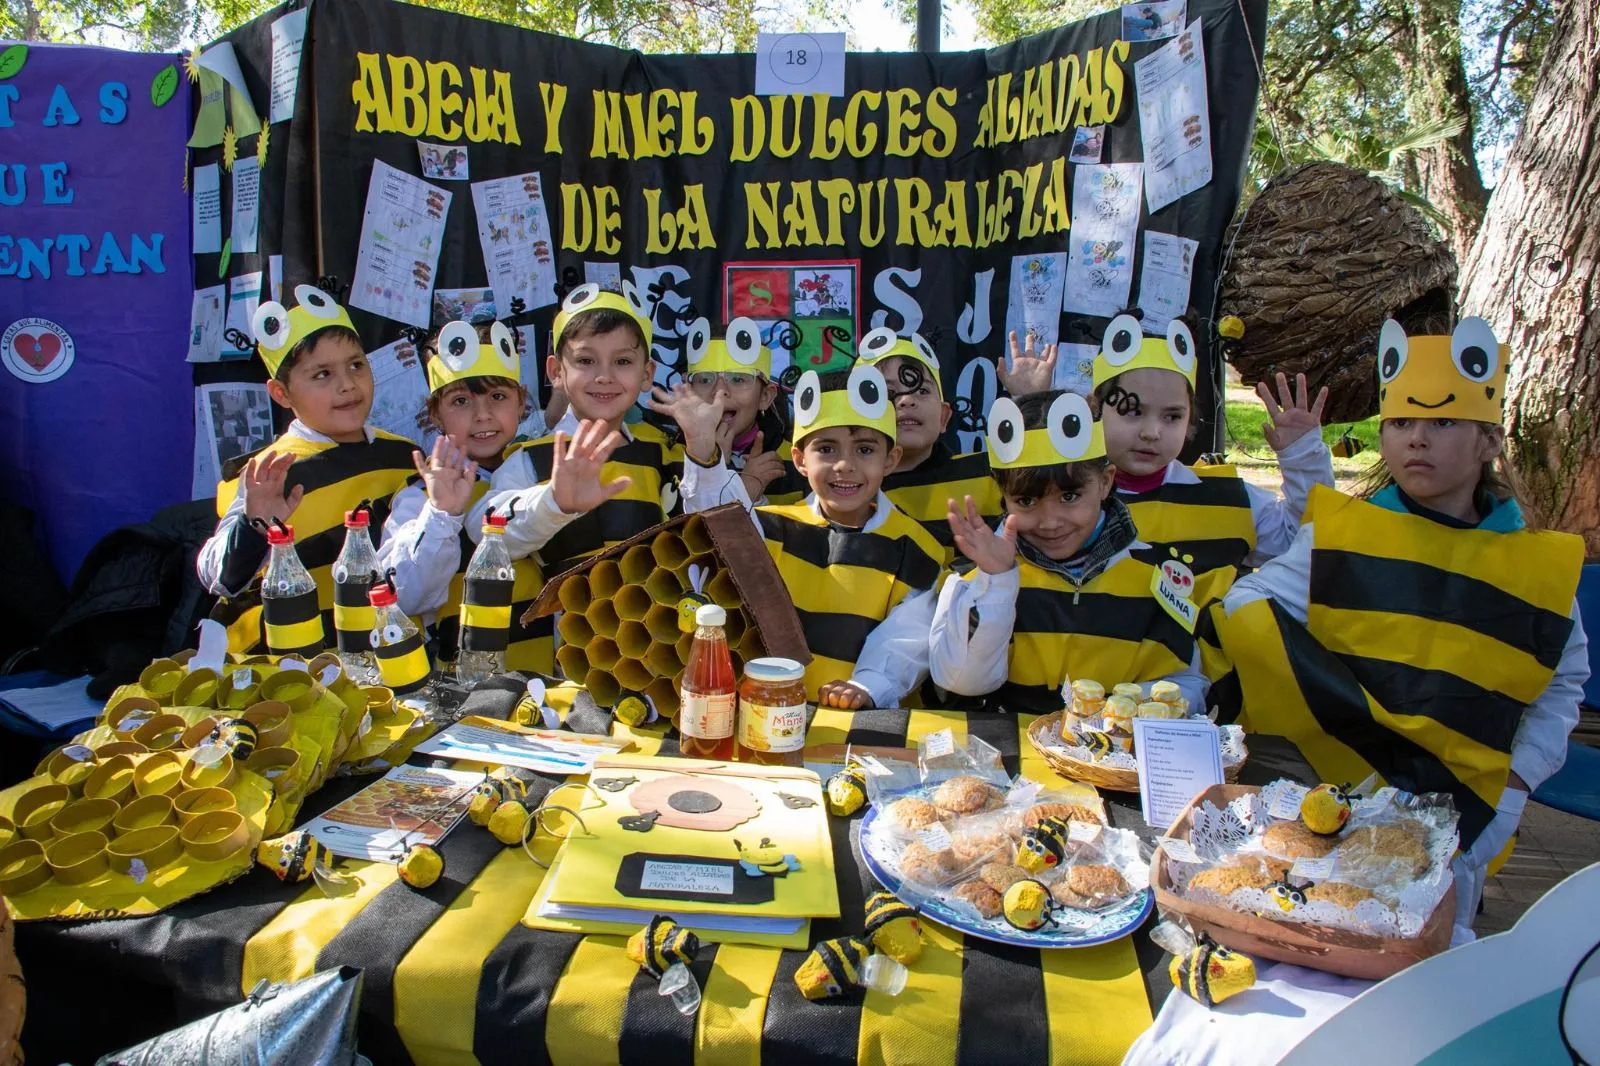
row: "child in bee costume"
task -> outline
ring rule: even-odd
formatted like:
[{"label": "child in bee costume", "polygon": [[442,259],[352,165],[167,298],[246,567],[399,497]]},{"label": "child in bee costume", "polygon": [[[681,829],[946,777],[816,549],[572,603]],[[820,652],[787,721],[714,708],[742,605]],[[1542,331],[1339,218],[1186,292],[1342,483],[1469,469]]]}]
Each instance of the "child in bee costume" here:
[{"label": "child in bee costume", "polygon": [[[466,527],[466,514],[488,491],[492,474],[516,435],[528,403],[528,392],[521,382],[521,359],[511,329],[500,321],[484,327],[454,320],[423,344],[430,393],[427,411],[441,433],[428,458],[414,454],[417,476],[395,496],[378,551],[378,572],[394,569],[401,612],[430,623],[439,645],[439,659],[456,659],[464,574],[476,546]],[[553,673],[553,624],[547,617],[525,626],[519,620],[542,586],[542,575],[533,558],[516,559],[506,668]]]},{"label": "child in bee costume", "polygon": [[1482,319],[1467,318],[1448,335],[1410,335],[1391,319],[1379,333],[1380,450],[1386,472],[1383,487],[1363,500],[1321,487],[1313,491],[1304,524],[1287,553],[1234,585],[1224,602],[1221,632],[1242,681],[1246,728],[1291,738],[1325,781],[1360,781],[1375,772],[1383,782],[1411,792],[1449,792],[1459,814],[1461,852],[1455,861],[1458,935],[1467,936],[1491,861],[1510,843],[1529,793],[1562,765],[1588,671],[1585,638],[1574,601],[1584,552],[1579,537],[1534,529],[1496,464],[1503,461],[1502,411],[1509,354]]},{"label": "child in bee costume", "polygon": [[412,442],[367,425],[375,388],[370,366],[347,311],[325,290],[305,283],[294,288],[295,307],[291,310],[274,301],[261,304],[252,321],[256,349],[271,376],[266,387],[274,402],[296,414],[288,428],[268,448],[225,464],[217,495],[219,526],[198,554],[197,573],[204,587],[225,600],[221,610],[228,615],[229,651],[250,652],[263,642],[259,603],[250,589],[267,558],[267,540],[250,522],[277,519],[293,525],[298,556],[316,581],[327,647],[336,645],[332,616],[334,584],[329,570],[343,548],[345,513],[371,500],[374,518],[381,521],[388,513],[391,498],[414,472]]},{"label": "child in bee costume", "polygon": [[991,705],[1014,711],[1045,712],[1061,708],[1060,685],[1070,677],[1142,684],[1147,695],[1155,681],[1173,681],[1192,706],[1202,707],[1206,689],[1193,632],[1195,609],[1172,591],[1160,571],[1135,556],[1143,546],[1127,509],[1115,492],[1101,427],[1092,417],[1087,400],[1073,393],[1052,391],[996,400],[989,413],[989,459],[1004,500],[1007,517],[991,528],[970,498],[949,504],[949,519],[957,547],[975,566],[942,588],[931,627],[930,663],[933,682],[950,691],[971,696],[989,695]]},{"label": "child in bee costume", "polygon": [[693,322],[685,338],[686,382],[699,398],[724,404],[718,441],[740,478],[741,502],[776,502],[767,498],[768,486],[777,486],[774,491],[782,491],[795,479],[784,460],[789,450],[787,428],[776,407],[780,389],[772,375],[772,352],[763,342],[760,326],[750,318],[736,318],[719,330],[704,317]]},{"label": "child in bee costume", "polygon": [[[926,677],[928,629],[936,587],[943,571],[943,549],[928,531],[893,505],[880,486],[900,454],[895,442],[895,414],[882,373],[860,362],[850,371],[805,372],[797,383],[794,396],[795,441],[790,458],[813,490],[801,504],[758,506],[752,514],[794,602],[813,657],[805,676],[808,698],[833,707],[893,706]],[[687,471],[685,491],[705,471]]]}]

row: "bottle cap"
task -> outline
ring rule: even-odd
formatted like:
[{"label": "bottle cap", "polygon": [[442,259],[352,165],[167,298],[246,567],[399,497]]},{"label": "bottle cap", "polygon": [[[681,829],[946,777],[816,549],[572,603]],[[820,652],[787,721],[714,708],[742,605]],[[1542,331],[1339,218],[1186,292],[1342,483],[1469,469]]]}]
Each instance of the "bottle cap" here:
[{"label": "bottle cap", "polygon": [[483,531],[503,534],[508,521],[508,516],[499,514],[490,514],[486,516],[483,527]]},{"label": "bottle cap", "polygon": [[292,526],[285,524],[268,526],[266,534],[268,545],[285,545],[294,543],[294,532]]},{"label": "bottle cap", "polygon": [[366,528],[369,524],[369,512],[363,508],[345,512],[344,525],[348,528]]},{"label": "bottle cap", "polygon": [[788,682],[800,680],[804,675],[804,667],[796,661],[784,658],[770,657],[751,659],[745,663],[744,672],[747,677],[760,682]]},{"label": "bottle cap", "polygon": [[721,627],[725,625],[727,620],[725,608],[714,604],[705,604],[696,609],[695,619],[697,626],[712,626]]},{"label": "bottle cap", "polygon": [[393,606],[398,602],[396,592],[387,585],[380,583],[372,587],[368,592],[369,603],[373,608]]}]

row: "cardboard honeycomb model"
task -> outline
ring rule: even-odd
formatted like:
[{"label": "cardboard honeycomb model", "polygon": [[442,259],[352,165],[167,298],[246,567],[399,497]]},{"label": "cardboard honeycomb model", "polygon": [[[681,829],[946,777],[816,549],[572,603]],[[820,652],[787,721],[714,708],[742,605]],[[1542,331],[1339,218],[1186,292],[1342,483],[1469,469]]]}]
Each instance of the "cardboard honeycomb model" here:
[{"label": "cardboard honeycomb model", "polygon": [[807,664],[811,657],[792,601],[762,539],[740,504],[729,504],[702,513],[682,516],[647,530],[549,579],[523,618],[524,622],[559,611],[557,663],[566,678],[584,685],[600,706],[613,706],[625,690],[647,694],[664,717],[676,721],[679,685],[694,635],[680,630],[679,602],[699,584],[700,593],[727,611],[726,635],[737,671],[750,659],[774,655]]}]

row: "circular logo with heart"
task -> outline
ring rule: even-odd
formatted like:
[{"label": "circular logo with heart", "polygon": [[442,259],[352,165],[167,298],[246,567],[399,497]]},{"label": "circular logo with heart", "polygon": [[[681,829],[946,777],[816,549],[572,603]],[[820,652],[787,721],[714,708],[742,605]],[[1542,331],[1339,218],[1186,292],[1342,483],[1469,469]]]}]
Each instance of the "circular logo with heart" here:
[{"label": "circular logo with heart", "polygon": [[21,319],[13,323],[0,334],[0,358],[15,377],[29,383],[45,383],[58,379],[70,369],[74,361],[75,347],[72,337],[64,328],[50,320],[35,317]]}]

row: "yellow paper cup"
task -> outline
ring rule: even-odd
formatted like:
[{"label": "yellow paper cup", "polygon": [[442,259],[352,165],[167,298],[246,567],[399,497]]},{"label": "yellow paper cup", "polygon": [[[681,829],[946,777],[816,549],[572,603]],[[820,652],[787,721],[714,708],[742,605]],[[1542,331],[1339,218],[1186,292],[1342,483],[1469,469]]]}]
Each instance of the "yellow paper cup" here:
[{"label": "yellow paper cup", "polygon": [[227,672],[219,689],[218,707],[236,710],[250,706],[259,701],[259,690],[262,678],[259,668],[241,666]]},{"label": "yellow paper cup", "polygon": [[138,681],[139,687],[159,702],[165,704],[171,703],[173,694],[186,675],[181,664],[169,658],[156,659],[140,673]]},{"label": "yellow paper cup", "polygon": [[653,603],[650,594],[641,583],[632,583],[623,587],[613,600],[613,606],[622,620],[638,622],[642,622]]},{"label": "yellow paper cup", "polygon": [[267,779],[276,789],[282,788],[292,782],[301,760],[300,753],[293,747],[272,747],[258,748],[247,762],[246,767],[251,771]]},{"label": "yellow paper cup", "polygon": [[181,829],[180,834],[184,850],[197,861],[210,862],[225,859],[249,844],[249,825],[237,810],[220,811],[209,811],[191,818]]},{"label": "yellow paper cup", "polygon": [[188,789],[226,788],[233,783],[237,775],[235,759],[229,754],[224,754],[220,761],[210,766],[204,766],[191,759],[182,766],[181,783]]},{"label": "yellow paper cup", "polygon": [[121,809],[115,801],[101,799],[82,799],[68,803],[51,819],[50,828],[52,835],[58,839],[85,832],[104,832]]},{"label": "yellow paper cup", "polygon": [[147,795],[135,799],[123,806],[112,820],[112,828],[119,835],[135,832],[145,829],[176,823],[176,815],[172,798],[167,795]]},{"label": "yellow paper cup", "polygon": [[105,722],[119,741],[132,741],[138,728],[161,713],[161,707],[155,700],[147,697],[126,697],[109,709],[105,716]]},{"label": "yellow paper cup", "polygon": [[583,613],[589,606],[593,600],[586,575],[573,575],[563,580],[558,591],[558,598],[563,610],[570,613]]},{"label": "yellow paper cup", "polygon": [[614,560],[601,560],[593,565],[589,573],[589,589],[592,602],[611,598],[619,591],[623,583],[619,565]]},{"label": "yellow paper cup", "polygon": [[229,790],[218,787],[188,790],[179,793],[173,803],[174,811],[180,826],[186,826],[196,818],[206,814],[236,810],[237,800]]},{"label": "yellow paper cup", "polygon": [[92,760],[83,762],[70,762],[60,767],[58,771],[50,775],[52,780],[56,783],[65,785],[74,796],[81,795],[86,781],[92,774],[95,768],[95,764]]},{"label": "yellow paper cup", "polygon": [[586,610],[585,617],[590,627],[598,636],[608,638],[614,637],[621,621],[610,599],[598,599]]},{"label": "yellow paper cup", "polygon": [[288,704],[293,712],[302,712],[314,705],[323,690],[309,674],[298,670],[283,670],[266,679],[261,685],[259,694],[263,700],[280,701]]},{"label": "yellow paper cup", "polygon": [[642,585],[656,565],[650,547],[644,544],[637,544],[625,551],[617,562],[623,585]]},{"label": "yellow paper cup", "polygon": [[217,706],[218,698],[222,683],[220,676],[213,670],[205,668],[189,672],[174,689],[172,703],[178,706],[211,708]]},{"label": "yellow paper cup", "polygon": [[378,686],[363,687],[367,712],[376,717],[393,712],[395,695],[392,690],[386,687]]},{"label": "yellow paper cup", "polygon": [[591,670],[609,671],[615,667],[622,657],[620,650],[614,641],[604,638],[597,638],[587,646],[588,659]]},{"label": "yellow paper cup", "polygon": [[184,852],[178,827],[170,825],[158,825],[136,830],[120,837],[110,843],[106,850],[109,867],[117,873],[130,874],[135,861],[142,863],[146,873],[175,862]]},{"label": "yellow paper cup", "polygon": [[650,646],[650,634],[641,621],[624,621],[619,626],[615,642],[623,657],[642,661]]},{"label": "yellow paper cup", "polygon": [[60,838],[45,847],[45,859],[55,880],[61,884],[78,885],[93,881],[108,869],[107,848],[109,841],[106,835],[97,831],[87,831]]},{"label": "yellow paper cup", "polygon": [[[258,736],[258,746],[281,746],[291,738],[293,731],[292,713],[288,704],[281,701],[270,700],[256,703],[244,712],[243,719],[255,726]],[[387,701],[388,708],[393,705],[391,692]]]},{"label": "yellow paper cup", "polygon": [[20,839],[0,848],[0,896],[19,896],[47,882],[51,876],[51,870],[46,862],[45,849],[37,840]]},{"label": "yellow paper cup", "polygon": [[584,648],[573,644],[563,644],[557,650],[556,659],[564,677],[580,685],[584,684],[589,671],[589,665]]},{"label": "yellow paper cup", "polygon": [[201,719],[188,727],[181,736],[178,743],[178,747],[185,749],[193,748],[206,741],[217,726],[220,720],[217,716],[209,716]]},{"label": "yellow paper cup", "polygon": [[108,799],[120,804],[133,793],[135,764],[132,756],[118,755],[100,763],[84,784],[84,797],[92,799]]},{"label": "yellow paper cup", "polygon": [[559,617],[558,628],[563,644],[581,647],[590,642],[596,635],[583,614],[574,612],[565,612]]},{"label": "yellow paper cup", "polygon": [[641,693],[653,678],[648,668],[640,661],[630,658],[625,658],[618,663],[613,671],[613,675],[618,684],[624,689]]},{"label": "yellow paper cup", "polygon": [[657,566],[667,571],[677,570],[686,564],[690,554],[682,538],[671,532],[661,532],[652,540],[650,551]]},{"label": "yellow paper cup", "polygon": [[156,716],[143,724],[134,733],[132,739],[152,751],[160,751],[176,746],[189,727],[188,721],[179,715],[167,713]]},{"label": "yellow paper cup", "polygon": [[43,840],[51,837],[50,821],[72,800],[72,794],[67,786],[55,783],[30,788],[18,798],[13,808],[13,820],[17,830],[23,837],[33,840]]}]

